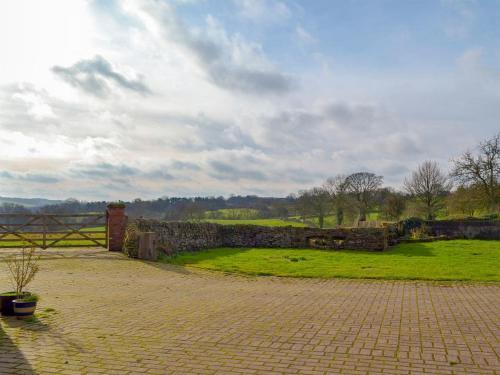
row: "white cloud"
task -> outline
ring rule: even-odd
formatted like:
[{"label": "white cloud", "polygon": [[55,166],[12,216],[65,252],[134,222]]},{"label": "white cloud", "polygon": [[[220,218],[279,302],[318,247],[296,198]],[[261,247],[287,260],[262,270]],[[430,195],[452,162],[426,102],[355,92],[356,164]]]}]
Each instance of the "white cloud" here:
[{"label": "white cloud", "polygon": [[173,7],[166,3],[159,3],[149,0],[139,2],[127,3],[126,10],[141,19],[151,32],[163,39],[164,47],[168,48],[169,43],[181,48],[186,53],[192,64],[196,64],[206,75],[211,82],[221,88],[260,95],[267,94],[279,94],[288,92],[292,87],[292,79],[275,68],[268,60],[259,44],[247,42],[240,34],[229,35],[213,16],[208,15],[204,29],[195,29],[187,27],[178,17]]},{"label": "white cloud", "polygon": [[313,44],[317,43],[317,39],[315,38],[307,31],[300,25],[298,25],[295,30],[297,36],[300,42],[304,43],[305,44]]}]

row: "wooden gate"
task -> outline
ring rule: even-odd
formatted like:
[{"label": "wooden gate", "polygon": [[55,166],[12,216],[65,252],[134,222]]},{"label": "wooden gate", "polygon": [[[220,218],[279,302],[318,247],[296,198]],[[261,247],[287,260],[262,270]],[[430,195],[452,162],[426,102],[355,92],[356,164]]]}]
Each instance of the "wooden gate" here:
[{"label": "wooden gate", "polygon": [[106,213],[91,213],[87,214],[0,214],[0,248],[35,247],[39,247],[45,249],[51,247],[86,247],[95,246],[108,247],[108,226]]}]

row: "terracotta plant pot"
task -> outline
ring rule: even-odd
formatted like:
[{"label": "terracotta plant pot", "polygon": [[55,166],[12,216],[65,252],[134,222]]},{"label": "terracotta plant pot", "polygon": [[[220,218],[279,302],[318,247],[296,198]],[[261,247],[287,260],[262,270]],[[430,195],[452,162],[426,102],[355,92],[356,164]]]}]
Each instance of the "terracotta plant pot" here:
[{"label": "terracotta plant pot", "polygon": [[13,302],[13,307],[15,315],[18,319],[29,317],[33,315],[35,311],[37,303],[37,301],[28,301],[21,299],[15,299]]}]

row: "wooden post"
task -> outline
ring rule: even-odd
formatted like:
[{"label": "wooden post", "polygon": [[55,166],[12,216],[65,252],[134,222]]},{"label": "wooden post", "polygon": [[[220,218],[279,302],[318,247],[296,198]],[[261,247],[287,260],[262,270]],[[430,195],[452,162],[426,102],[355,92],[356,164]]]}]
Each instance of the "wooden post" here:
[{"label": "wooden post", "polygon": [[43,226],[42,225],[43,231],[43,236],[42,249],[46,249],[47,247],[47,227],[46,216],[42,216]]},{"label": "wooden post", "polygon": [[125,233],[127,222],[127,217],[125,214],[125,205],[121,203],[112,203],[107,206],[107,211],[108,241],[108,250],[113,251],[122,251]]}]

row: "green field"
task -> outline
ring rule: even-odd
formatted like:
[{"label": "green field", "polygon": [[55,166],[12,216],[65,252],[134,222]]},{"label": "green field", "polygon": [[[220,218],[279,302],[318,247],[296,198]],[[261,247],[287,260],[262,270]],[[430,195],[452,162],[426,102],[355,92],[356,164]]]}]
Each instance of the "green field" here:
[{"label": "green field", "polygon": [[205,222],[209,222],[214,223],[225,225],[234,225],[238,224],[267,226],[287,226],[302,227],[307,226],[302,223],[294,221],[288,221],[280,219],[238,219],[234,220],[226,219],[206,219]]},{"label": "green field", "polygon": [[410,243],[400,244],[384,252],[355,251],[351,250],[335,251],[308,249],[277,249],[255,248],[246,249],[222,248],[198,252],[180,254],[174,257],[161,259],[165,262],[183,266],[251,275],[266,275],[296,277],[389,279],[432,280],[500,281],[500,241],[461,240],[419,243]]},{"label": "green field", "polygon": [[260,212],[256,209],[244,208],[232,208],[230,209],[221,209],[210,211],[205,211],[205,217],[208,219],[215,219],[213,218],[222,219],[257,219]]}]

